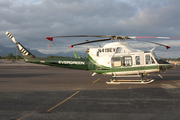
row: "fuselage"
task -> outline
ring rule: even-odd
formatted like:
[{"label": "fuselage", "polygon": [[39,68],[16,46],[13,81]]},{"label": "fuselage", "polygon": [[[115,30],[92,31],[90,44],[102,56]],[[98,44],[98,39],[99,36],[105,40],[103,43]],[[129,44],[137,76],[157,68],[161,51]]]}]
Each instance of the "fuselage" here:
[{"label": "fuselage", "polygon": [[76,69],[87,70],[91,71],[95,73],[101,74],[118,76],[129,75],[138,75],[143,73],[144,74],[158,73],[159,72],[164,71],[167,69],[173,68],[173,66],[167,62],[161,60],[157,57],[153,51],[145,51],[133,49],[126,43],[122,44],[118,42],[114,42],[106,45],[102,48],[95,48],[89,49],[88,56],[88,58],[36,58],[29,58],[24,60],[27,62],[39,64],[42,64],[60,67]]}]

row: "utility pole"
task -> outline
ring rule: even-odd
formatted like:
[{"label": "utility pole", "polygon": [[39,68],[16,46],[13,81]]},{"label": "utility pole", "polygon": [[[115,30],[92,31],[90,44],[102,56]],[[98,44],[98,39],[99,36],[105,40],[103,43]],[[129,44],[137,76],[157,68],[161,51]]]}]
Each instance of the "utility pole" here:
[{"label": "utility pole", "polygon": [[16,62],[17,60],[17,45],[16,47]]}]

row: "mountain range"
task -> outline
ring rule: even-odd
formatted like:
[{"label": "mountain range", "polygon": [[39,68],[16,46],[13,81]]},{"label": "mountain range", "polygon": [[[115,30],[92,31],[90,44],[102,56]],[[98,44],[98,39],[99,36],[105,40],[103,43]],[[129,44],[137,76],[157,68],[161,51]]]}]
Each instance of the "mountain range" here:
[{"label": "mountain range", "polygon": [[[65,52],[61,52],[54,54],[44,54],[36,50],[32,50],[28,48],[27,47],[28,51],[29,51],[34,55],[37,57],[42,57],[53,56],[57,56],[70,57],[74,57],[74,53],[73,52],[69,52],[63,53]],[[8,56],[9,53],[12,53],[15,57],[17,51],[17,55],[21,55],[20,54],[17,49],[16,47],[6,47],[2,45],[0,45],[0,56]],[[83,52],[77,52],[78,57],[80,55],[82,56],[80,57],[85,57],[85,53]]]}]

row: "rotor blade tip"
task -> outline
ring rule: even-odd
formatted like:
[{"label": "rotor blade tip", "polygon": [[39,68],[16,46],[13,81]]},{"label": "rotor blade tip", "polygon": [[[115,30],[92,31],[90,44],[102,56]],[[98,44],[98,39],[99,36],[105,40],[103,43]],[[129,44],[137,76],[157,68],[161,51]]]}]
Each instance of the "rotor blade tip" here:
[{"label": "rotor blade tip", "polygon": [[73,45],[68,46],[71,48],[73,48]]},{"label": "rotor blade tip", "polygon": [[167,46],[166,45],[166,49],[169,49],[171,47]]},{"label": "rotor blade tip", "polygon": [[48,39],[49,41],[53,41],[53,37],[47,37],[44,39]]}]

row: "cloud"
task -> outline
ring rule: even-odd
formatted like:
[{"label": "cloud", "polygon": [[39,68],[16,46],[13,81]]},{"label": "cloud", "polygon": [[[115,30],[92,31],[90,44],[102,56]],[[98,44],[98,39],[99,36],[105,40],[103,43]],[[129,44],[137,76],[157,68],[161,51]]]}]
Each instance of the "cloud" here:
[{"label": "cloud", "polygon": [[[156,1],[148,0],[85,0],[29,0],[25,1],[19,0],[8,0],[4,1],[0,0],[0,13],[1,17],[0,22],[0,41],[1,45],[9,46],[13,46],[12,42],[8,40],[4,33],[7,31],[11,32],[15,37],[17,41],[21,42],[25,46],[42,51],[47,52],[47,45],[48,41],[44,38],[48,36],[61,35],[92,34],[95,35],[112,35],[135,36],[161,36],[180,37],[180,28],[179,24],[180,20],[179,8],[180,2],[179,0],[160,0]],[[65,38],[61,39],[54,39],[54,41],[58,47],[63,48],[58,50],[55,46],[51,46],[52,52],[62,51],[72,44],[85,41],[87,39],[98,39],[96,38]],[[152,40],[155,42],[163,43],[167,43],[173,46],[180,46],[176,41]],[[146,46],[154,46],[150,44],[140,43]],[[78,51],[85,50],[78,47]],[[172,53],[171,56],[177,56]],[[176,47],[177,51],[179,49]]]}]

